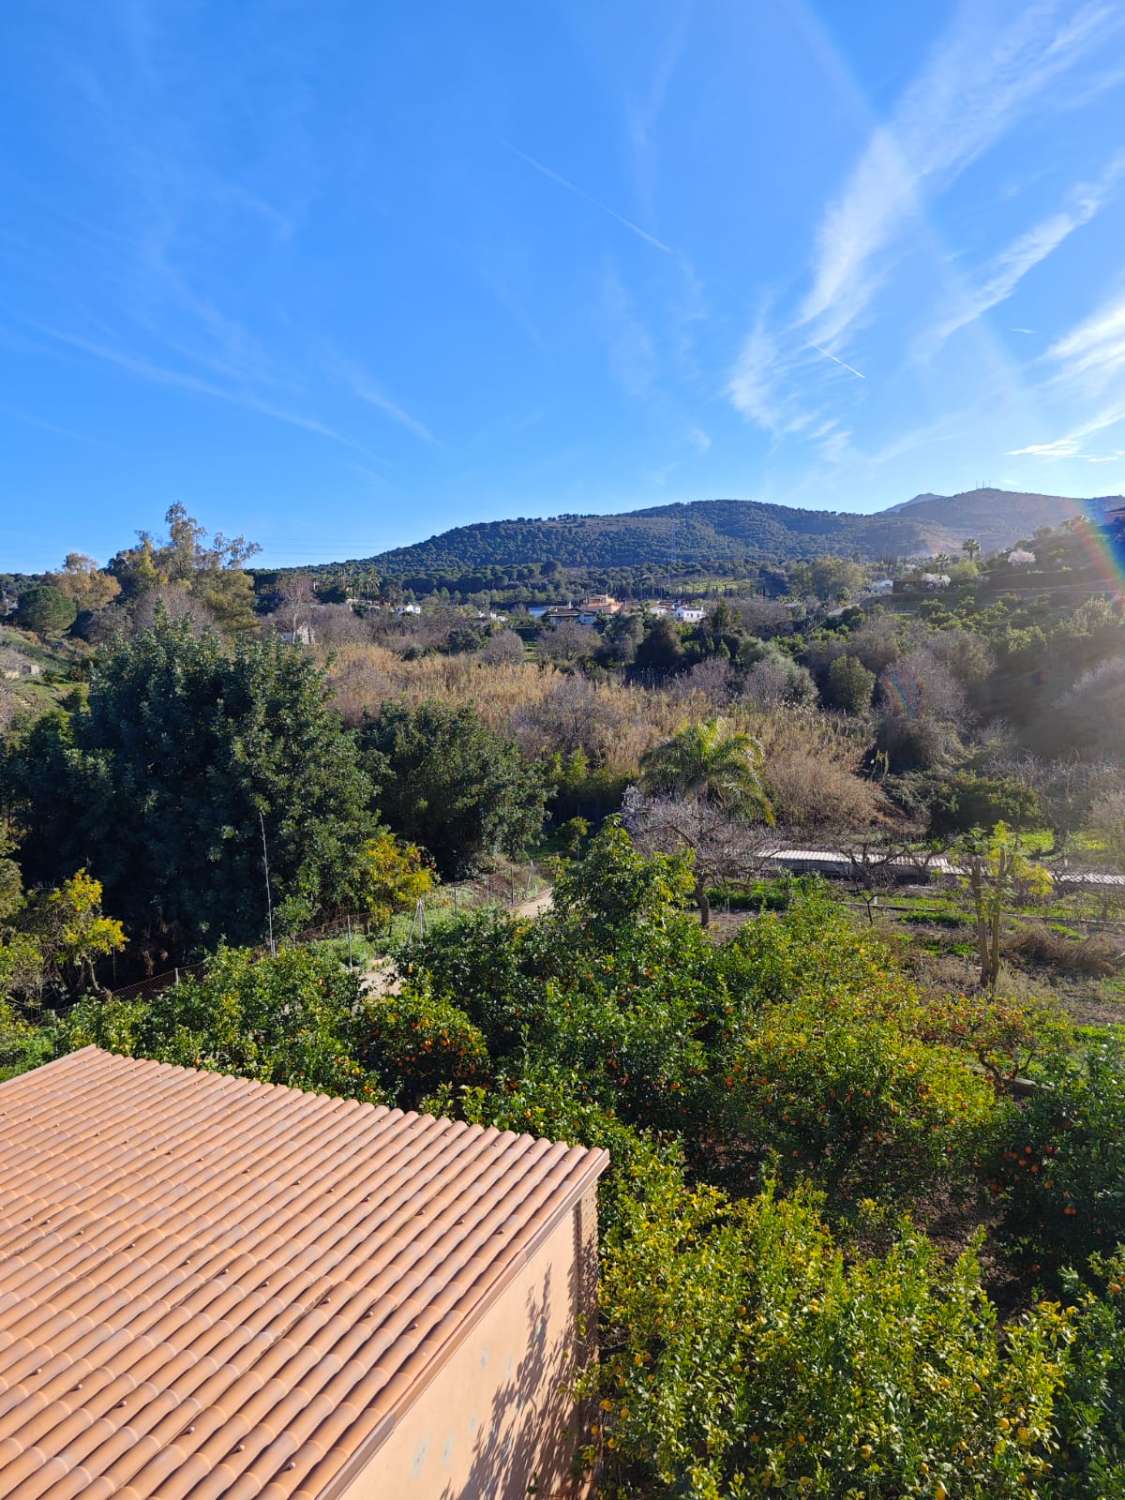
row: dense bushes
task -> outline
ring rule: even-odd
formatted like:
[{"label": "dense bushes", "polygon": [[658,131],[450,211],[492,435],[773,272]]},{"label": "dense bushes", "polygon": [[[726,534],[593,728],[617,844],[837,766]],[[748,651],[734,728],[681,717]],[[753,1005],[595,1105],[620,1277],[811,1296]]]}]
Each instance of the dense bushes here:
[{"label": "dense bushes", "polygon": [[[293,931],[347,896],[352,852],[373,827],[371,783],[358,766],[354,744],[328,706],[326,685],[310,659],[274,640],[241,643],[232,654],[212,635],[197,640],[187,623],[164,622],[99,660],[91,675],[88,708],[44,717],[8,749],[1,768],[6,802],[24,833],[20,855],[27,884],[56,884],[85,865],[104,888],[106,907],[124,922],[136,949],[163,963],[200,945],[259,941],[266,936],[271,900],[276,928]],[[263,867],[263,843],[268,851],[269,888]]]},{"label": "dense bushes", "polygon": [[846,654],[836,658],[828,669],[826,688],[826,699],[831,706],[853,714],[863,713],[870,707],[876,680],[875,674],[866,668],[858,658]]},{"label": "dense bushes", "polygon": [[522,759],[515,745],[490,731],[470,708],[454,709],[428,702],[415,710],[403,704],[391,703],[362,724],[359,734],[363,766],[379,789],[379,810],[395,832],[427,849],[443,876],[467,875],[484,854],[521,852],[541,829],[544,816],[544,787],[539,773]]},{"label": "dense bushes", "polygon": [[261,958],[247,949],[221,949],[207,964],[204,973],[163,991],[153,1000],[89,999],[74,1007],[61,1026],[60,1045],[65,1049],[94,1044],[114,1051],[306,1089],[371,1100],[382,1096],[360,1062],[362,1038],[358,978],[332,959],[306,947],[283,948],[275,958]]},{"label": "dense bushes", "polygon": [[1039,1492],[1054,1448],[1053,1410],[1066,1374],[1067,1319],[1050,1304],[1035,1309],[1000,1335],[971,1249],[947,1270],[927,1239],[906,1227],[884,1256],[846,1260],[806,1190],[782,1199],[769,1187],[750,1203],[733,1203],[710,1188],[633,1200],[603,1248],[603,1350],[593,1381],[601,1399],[596,1443],[609,1496],[688,1496],[695,1500],[768,1494],[868,1497],[1022,1496]]},{"label": "dense bushes", "polygon": [[929,800],[930,834],[939,838],[965,833],[976,827],[989,831],[1000,821],[1018,829],[1035,827],[1042,817],[1038,796],[1026,782],[1014,776],[984,776],[971,772],[961,772],[935,782]]},{"label": "dense bushes", "polygon": [[1081,1268],[1093,1252],[1108,1253],[1125,1234],[1125,1050],[1119,1038],[1092,1043],[1075,1056],[1056,1056],[1036,1072],[1036,1087],[1020,1112],[1010,1114],[992,1163],[993,1189],[1003,1213],[1002,1233],[1026,1259],[1052,1274],[1064,1265]]},{"label": "dense bushes", "polygon": [[745,1142],[757,1156],[774,1150],[786,1180],[809,1174],[829,1186],[838,1199],[915,1189],[919,1181],[938,1176],[959,1180],[984,1127],[995,1114],[995,1095],[984,1079],[954,1052],[922,1042],[910,1032],[908,1006],[879,1013],[875,996],[861,1003],[821,997],[771,1004],[743,1034],[730,1052],[723,1081],[725,1096],[716,1112],[720,1137],[730,1143]]},{"label": "dense bushes", "polygon": [[359,1023],[358,1055],[365,1068],[374,1074],[403,1108],[414,1108],[423,1096],[445,1084],[456,1090],[480,1083],[489,1076],[489,1056],[483,1035],[462,1010],[449,1002],[423,994],[410,993],[373,1000],[366,1005]]}]

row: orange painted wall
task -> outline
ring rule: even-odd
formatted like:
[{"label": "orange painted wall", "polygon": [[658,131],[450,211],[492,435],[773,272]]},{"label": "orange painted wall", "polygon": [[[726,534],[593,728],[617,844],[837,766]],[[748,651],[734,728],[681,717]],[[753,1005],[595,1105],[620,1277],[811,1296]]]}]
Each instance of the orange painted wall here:
[{"label": "orange painted wall", "polygon": [[572,1482],[570,1465],[588,1415],[578,1409],[571,1392],[576,1373],[592,1355],[596,1313],[596,1189],[590,1189],[561,1220],[413,1401],[373,1457],[342,1494],[341,1500],[524,1500],[534,1478],[537,1497],[574,1497],[588,1492],[588,1486]]}]

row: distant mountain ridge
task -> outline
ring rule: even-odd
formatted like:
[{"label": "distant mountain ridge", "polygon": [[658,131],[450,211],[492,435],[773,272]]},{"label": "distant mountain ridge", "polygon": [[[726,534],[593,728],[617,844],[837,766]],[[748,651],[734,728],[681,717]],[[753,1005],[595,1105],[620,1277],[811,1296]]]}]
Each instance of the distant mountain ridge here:
[{"label": "distant mountain ridge", "polygon": [[1125,501],[1120,495],[1086,499],[983,488],[948,496],[925,493],[871,515],[803,509],[750,500],[712,499],[655,506],[624,513],[490,521],[457,527],[413,545],[392,549],[365,560],[388,576],[465,572],[492,566],[509,567],[554,562],[564,567],[688,566],[737,559],[776,563],[804,559],[831,552],[873,560],[884,556],[923,557],[959,550],[962,541],[974,536],[986,553],[1008,547],[1043,527],[1053,527],[1082,514],[1097,518]]}]

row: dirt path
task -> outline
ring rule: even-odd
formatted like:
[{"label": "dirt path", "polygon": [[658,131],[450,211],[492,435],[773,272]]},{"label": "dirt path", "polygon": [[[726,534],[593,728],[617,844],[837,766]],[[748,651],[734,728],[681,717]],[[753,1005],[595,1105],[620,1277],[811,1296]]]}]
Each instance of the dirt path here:
[{"label": "dirt path", "polygon": [[511,909],[511,916],[523,918],[533,918],[540,915],[552,905],[553,890],[548,886],[543,892]]},{"label": "dirt path", "polygon": [[[365,993],[371,995],[389,995],[397,993],[402,986],[397,977],[393,961],[388,957],[381,957],[370,964],[362,976],[362,985]],[[519,918],[536,918],[551,906],[552,890],[549,885],[544,891],[512,908],[507,908],[510,915]]]}]

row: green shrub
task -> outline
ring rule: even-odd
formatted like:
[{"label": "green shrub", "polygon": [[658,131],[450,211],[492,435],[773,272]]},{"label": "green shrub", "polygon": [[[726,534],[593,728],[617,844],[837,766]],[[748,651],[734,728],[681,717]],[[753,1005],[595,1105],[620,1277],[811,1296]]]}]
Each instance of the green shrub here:
[{"label": "green shrub", "polygon": [[601,1361],[590,1381],[601,1402],[594,1449],[603,1459],[603,1494],[712,1500],[751,1496],[973,1497],[1007,1500],[1037,1492],[1048,1470],[1054,1400],[1064,1377],[1068,1323],[1057,1307],[1040,1306],[1000,1335],[971,1250],[947,1270],[930,1241],[906,1226],[885,1257],[846,1260],[819,1216],[816,1199],[804,1190],[785,1200],[769,1189],[751,1203],[736,1204],[709,1187],[680,1193],[668,1191],[631,1203],[603,1248]]},{"label": "green shrub", "polygon": [[546,780],[550,789],[548,806],[552,822],[558,826],[576,818],[582,818],[597,826],[619,810],[630,777],[603,766],[591,766],[587,753],[580,745],[567,756],[557,751],[546,764]]},{"label": "green shrub", "polygon": [[62,1043],[65,1051],[92,1043],[125,1054],[349,1097],[376,1100],[382,1095],[357,1060],[355,1027],[359,1004],[359,979],[331,958],[306,947],[282,948],[275,957],[261,957],[248,949],[223,948],[207,962],[203,975],[185,980],[147,1000],[87,998],[73,1008],[62,1027]]},{"label": "green shrub", "polygon": [[876,676],[856,657],[845,654],[836,658],[828,669],[825,694],[828,705],[851,714],[863,714],[870,708],[876,683]]},{"label": "green shrub", "polygon": [[988,832],[1000,821],[1019,830],[1037,826],[1043,817],[1038,797],[1033,788],[1016,777],[989,777],[970,772],[961,772],[936,782],[929,801],[930,819],[929,833],[935,837],[951,837],[978,827]]},{"label": "green shrub", "polygon": [[553,967],[547,954],[540,961],[541,929],[491,907],[466,914],[404,945],[397,954],[398,967],[410,983],[425,983],[431,993],[457,1005],[483,1033],[490,1054],[499,1060],[520,1046],[524,1032],[542,1022],[545,1008],[545,981]]},{"label": "green shrub", "polygon": [[376,1075],[401,1108],[414,1108],[422,1097],[445,1083],[455,1088],[482,1083],[491,1073],[486,1039],[463,1011],[444,999],[410,991],[370,1001],[364,1008],[360,1024],[359,1057],[365,1068]]},{"label": "green shrub", "polygon": [[786,1179],[809,1173],[838,1198],[905,1187],[916,1192],[929,1177],[957,1178],[993,1120],[997,1108],[995,1092],[965,1058],[948,1048],[923,1042],[913,1033],[918,1021],[907,997],[869,995],[860,1000],[816,996],[768,1006],[732,1048],[716,1090],[718,1133],[730,1152],[758,1160],[774,1151]]},{"label": "green shrub", "polygon": [[53,585],[35,585],[21,592],[18,599],[16,618],[21,627],[44,637],[65,632],[75,621],[78,611],[74,599]]},{"label": "green shrub", "polygon": [[793,883],[785,910],[770,912],[743,926],[733,940],[718,951],[717,968],[737,1002],[739,1016],[772,1002],[786,1002],[804,995],[862,995],[881,985],[895,964],[885,945],[868,930],[857,927],[845,909],[833,903],[822,881]]},{"label": "green shrub", "polygon": [[1034,1075],[1037,1086],[1004,1131],[992,1163],[992,1188],[1002,1212],[1000,1234],[1026,1259],[1050,1276],[1064,1266],[1083,1267],[1093,1253],[1109,1254],[1125,1236],[1125,1045],[1112,1035],[1090,1044],[1081,1055],[1053,1057]]},{"label": "green shrub", "polygon": [[0,1081],[31,1069],[51,1059],[54,1049],[54,1038],[50,1029],[37,1026],[18,1015],[11,1005],[0,997]]},{"label": "green shrub", "polygon": [[1057,1402],[1059,1455],[1054,1466],[1052,1494],[1060,1500],[1108,1500],[1125,1495],[1125,1246],[1120,1246],[1111,1257],[1092,1257],[1089,1276],[1095,1287],[1072,1272],[1063,1273],[1064,1292],[1075,1310],[1074,1335],[1065,1382]]},{"label": "green shrub", "polygon": [[431,701],[413,709],[405,703],[387,702],[375,717],[365,717],[360,732],[361,762],[379,788],[378,811],[396,834],[427,849],[443,879],[468,875],[481,861],[499,853],[518,855],[539,835],[544,821],[545,790],[539,770],[525,762],[515,744],[490,730],[471,707],[455,708]]}]

